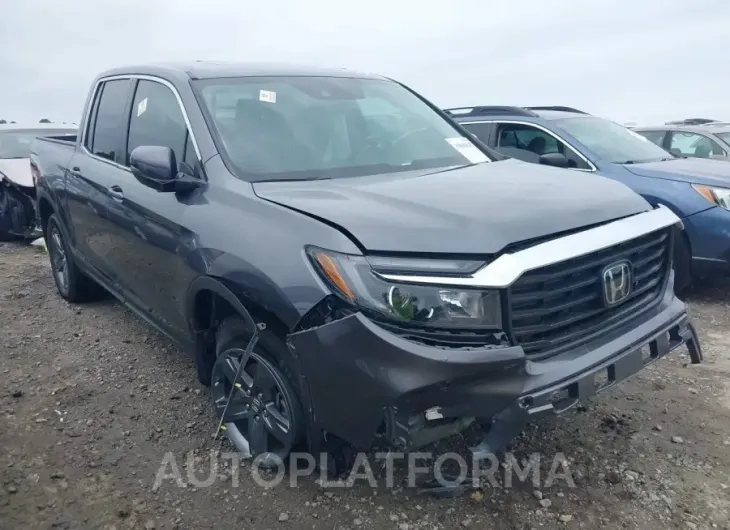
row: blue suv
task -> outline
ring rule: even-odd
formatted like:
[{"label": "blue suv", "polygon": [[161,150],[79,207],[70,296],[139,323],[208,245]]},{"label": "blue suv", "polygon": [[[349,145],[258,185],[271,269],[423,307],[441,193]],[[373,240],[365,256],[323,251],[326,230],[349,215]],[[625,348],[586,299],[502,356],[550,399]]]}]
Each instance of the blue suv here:
[{"label": "blue suv", "polygon": [[538,107],[479,106],[449,109],[445,111],[484,144],[507,156],[529,162],[593,173],[620,181],[634,190],[654,205],[663,204],[673,210],[683,221],[685,230],[675,243],[676,286],[679,292],[696,278],[730,272],[730,164],[722,161],[676,156],[621,125],[570,107],[556,106]]}]

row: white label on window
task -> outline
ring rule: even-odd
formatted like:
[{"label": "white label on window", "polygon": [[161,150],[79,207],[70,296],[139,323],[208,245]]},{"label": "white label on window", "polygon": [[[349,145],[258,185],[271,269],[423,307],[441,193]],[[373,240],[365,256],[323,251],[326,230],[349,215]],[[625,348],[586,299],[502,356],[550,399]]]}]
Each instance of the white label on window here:
[{"label": "white label on window", "polygon": [[458,137],[456,138],[447,138],[446,141],[473,164],[485,162],[489,160],[488,157],[467,138],[463,137]]},{"label": "white label on window", "polygon": [[148,98],[146,98],[139,102],[139,103],[137,107],[137,117],[141,116],[146,110],[147,106]]},{"label": "white label on window", "polygon": [[259,97],[260,101],[265,102],[272,103],[276,103],[276,92],[272,91],[262,90],[260,90],[260,94]]}]

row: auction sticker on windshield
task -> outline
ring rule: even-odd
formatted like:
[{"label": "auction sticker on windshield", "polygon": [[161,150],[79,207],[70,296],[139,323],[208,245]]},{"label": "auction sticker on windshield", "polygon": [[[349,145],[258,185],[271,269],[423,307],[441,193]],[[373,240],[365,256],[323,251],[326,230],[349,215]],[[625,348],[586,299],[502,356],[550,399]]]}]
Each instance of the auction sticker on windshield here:
[{"label": "auction sticker on windshield", "polygon": [[259,97],[260,101],[265,102],[272,103],[276,103],[276,92],[272,91],[264,90],[260,90],[260,95]]},{"label": "auction sticker on windshield", "polygon": [[470,141],[467,138],[461,137],[455,138],[447,138],[446,141],[473,164],[486,162],[490,159]]}]

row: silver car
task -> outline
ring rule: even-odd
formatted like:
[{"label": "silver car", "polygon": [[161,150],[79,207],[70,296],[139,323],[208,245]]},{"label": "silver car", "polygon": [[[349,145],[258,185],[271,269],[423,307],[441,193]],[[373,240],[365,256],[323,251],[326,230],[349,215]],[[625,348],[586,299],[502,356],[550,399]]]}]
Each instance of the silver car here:
[{"label": "silver car", "polygon": [[710,121],[704,124],[682,123],[675,122],[659,126],[636,127],[632,129],[654,143],[677,156],[688,157],[709,158],[730,161],[730,122]]},{"label": "silver car", "polygon": [[0,240],[27,239],[38,235],[36,228],[36,215],[34,203],[35,189],[30,163],[30,151],[33,140],[38,136],[67,138],[77,133],[77,127],[73,125],[63,125],[48,123],[36,124],[0,124]]}]

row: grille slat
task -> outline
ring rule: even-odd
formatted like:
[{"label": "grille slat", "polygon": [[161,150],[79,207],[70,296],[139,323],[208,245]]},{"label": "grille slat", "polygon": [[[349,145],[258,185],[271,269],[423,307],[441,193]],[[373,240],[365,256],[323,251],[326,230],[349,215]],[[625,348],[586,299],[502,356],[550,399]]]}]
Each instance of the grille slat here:
[{"label": "grille slat", "polygon": [[[517,280],[510,290],[511,329],[513,336],[530,357],[540,358],[555,354],[588,341],[620,325],[657,303],[671,267],[671,232],[664,229],[591,254],[529,272]],[[632,268],[632,289],[627,299],[612,307],[605,305],[601,274],[605,267],[627,259]]]}]

